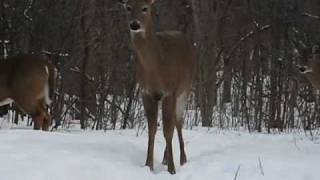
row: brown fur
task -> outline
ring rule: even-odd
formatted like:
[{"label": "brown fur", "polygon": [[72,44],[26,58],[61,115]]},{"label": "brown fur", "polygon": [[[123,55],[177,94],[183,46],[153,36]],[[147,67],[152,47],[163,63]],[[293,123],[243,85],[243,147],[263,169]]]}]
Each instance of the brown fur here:
[{"label": "brown fur", "polygon": [[[184,144],[182,134],[183,119],[182,114],[178,113],[176,109],[178,97],[184,94],[188,95],[190,91],[194,73],[195,59],[195,51],[190,39],[180,32],[172,31],[161,32],[155,33],[151,16],[152,12],[151,7],[153,0],[128,0],[124,7],[130,6],[131,12],[128,12],[128,22],[136,20],[141,22],[141,27],[145,29],[145,32],[131,32],[132,42],[138,56],[138,61],[136,62],[137,78],[143,90],[142,94],[144,107],[148,122],[148,131],[149,135],[148,150],[146,165],[153,171],[153,161],[154,141],[157,128],[158,101],[162,99],[163,130],[166,143],[166,148],[164,153],[163,164],[168,164],[168,170],[171,174],[175,174],[175,169],[172,151],[172,139],[175,127],[177,128],[180,146],[180,164],[183,165],[187,160],[184,149]],[[144,13],[140,10],[145,6],[149,7],[148,11]]]},{"label": "brown fur", "polygon": [[[40,129],[47,130],[51,124],[51,119],[49,114],[47,110],[47,105],[45,99],[45,85],[47,84],[50,90],[49,94],[53,92],[55,76],[55,69],[53,65],[47,60],[43,56],[31,55],[23,55],[19,56],[13,57],[4,60],[0,60],[0,102],[6,100],[4,99],[11,98],[23,112],[30,114],[34,121],[34,129]],[[47,66],[49,73],[47,73],[45,67]]]}]

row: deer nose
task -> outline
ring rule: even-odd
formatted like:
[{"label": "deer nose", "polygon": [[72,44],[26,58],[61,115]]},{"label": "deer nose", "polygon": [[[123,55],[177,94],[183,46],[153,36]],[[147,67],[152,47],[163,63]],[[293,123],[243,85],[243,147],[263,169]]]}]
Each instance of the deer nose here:
[{"label": "deer nose", "polygon": [[130,29],[134,31],[136,31],[140,29],[141,27],[140,23],[138,21],[134,21],[130,23]]},{"label": "deer nose", "polygon": [[299,68],[300,73],[301,72],[305,72],[306,71],[306,67],[302,66],[300,67]]}]

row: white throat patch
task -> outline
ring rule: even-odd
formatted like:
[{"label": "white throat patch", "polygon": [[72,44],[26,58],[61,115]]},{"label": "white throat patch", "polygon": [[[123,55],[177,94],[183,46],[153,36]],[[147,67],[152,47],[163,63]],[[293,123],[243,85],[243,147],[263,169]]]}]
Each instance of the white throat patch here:
[{"label": "white throat patch", "polygon": [[141,34],[144,39],[145,37],[145,30],[143,29],[135,30],[131,30],[130,28],[130,33],[132,38],[133,37],[138,34]]},{"label": "white throat patch", "polygon": [[300,73],[305,74],[313,72],[312,69],[305,67],[306,68],[305,71],[304,71]]}]

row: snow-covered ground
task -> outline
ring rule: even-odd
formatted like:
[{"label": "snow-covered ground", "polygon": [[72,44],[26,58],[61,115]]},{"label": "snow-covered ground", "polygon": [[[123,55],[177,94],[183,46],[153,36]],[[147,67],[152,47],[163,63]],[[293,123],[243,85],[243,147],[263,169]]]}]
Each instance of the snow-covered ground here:
[{"label": "snow-covered ground", "polygon": [[191,131],[184,131],[188,163],[180,168],[178,142],[175,136],[174,145],[174,152],[177,174],[173,176],[166,172],[166,167],[161,164],[164,146],[164,140],[160,131],[157,135],[155,150],[155,171],[151,172],[144,165],[147,147],[147,132],[137,137],[135,131],[86,132],[77,131],[73,132],[45,132],[29,130],[0,130],[0,180],[145,180],[168,180],[233,180],[238,170],[237,180],[320,180],[320,141],[311,141],[303,135],[292,134],[284,135],[250,134],[241,132],[199,129]]}]

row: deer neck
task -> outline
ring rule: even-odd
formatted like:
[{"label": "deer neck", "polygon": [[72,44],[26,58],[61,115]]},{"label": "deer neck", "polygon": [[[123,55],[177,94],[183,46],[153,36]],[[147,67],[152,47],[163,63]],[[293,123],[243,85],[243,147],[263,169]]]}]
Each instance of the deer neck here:
[{"label": "deer neck", "polygon": [[151,19],[150,19],[147,24],[144,32],[134,33],[131,34],[131,36],[133,43],[135,49],[138,55],[138,63],[142,66],[144,70],[148,70],[148,69],[153,72],[154,68],[158,67],[159,59],[161,59],[161,50],[159,40],[154,29],[154,25]]}]

